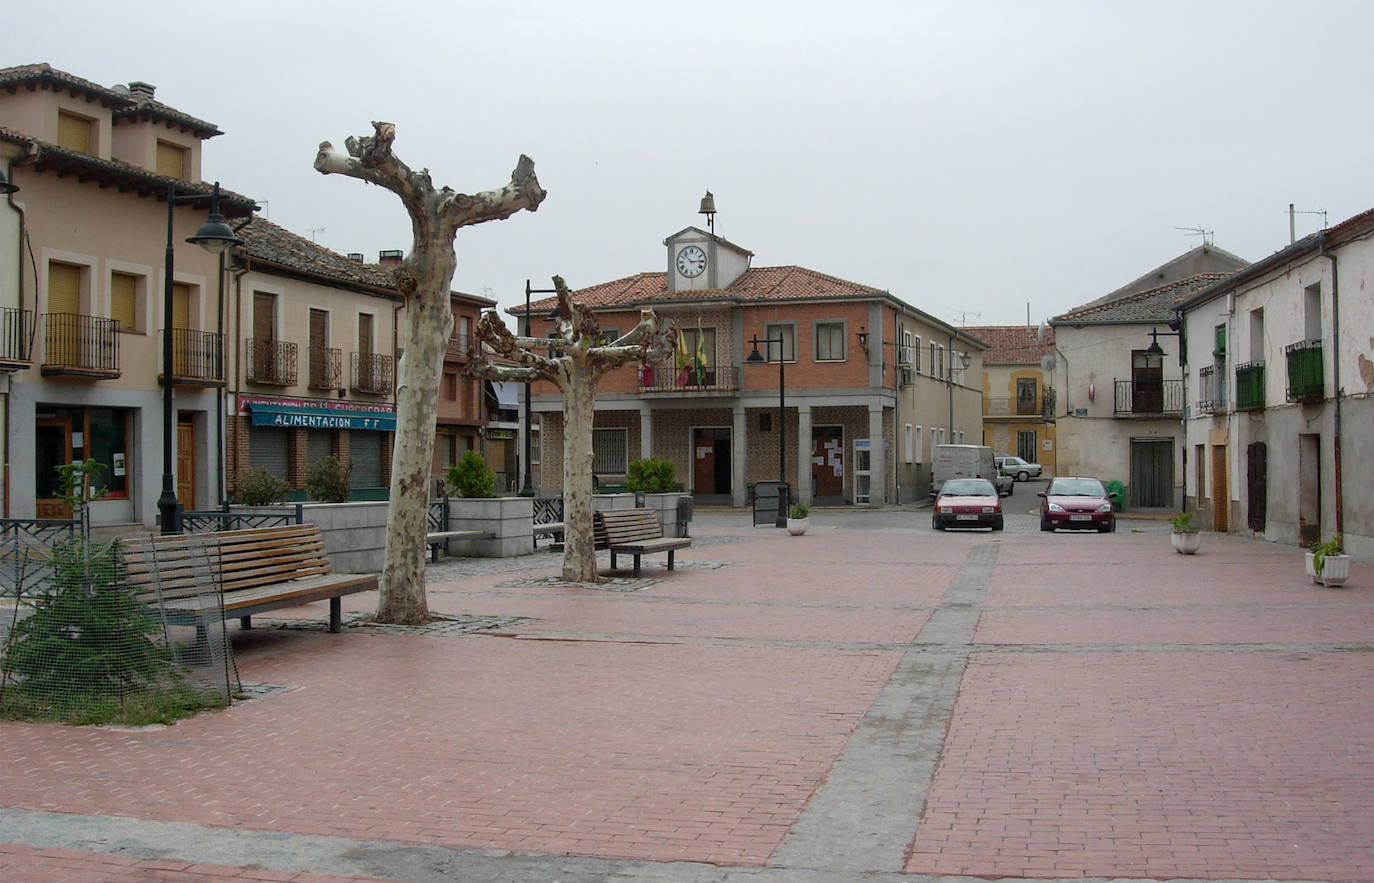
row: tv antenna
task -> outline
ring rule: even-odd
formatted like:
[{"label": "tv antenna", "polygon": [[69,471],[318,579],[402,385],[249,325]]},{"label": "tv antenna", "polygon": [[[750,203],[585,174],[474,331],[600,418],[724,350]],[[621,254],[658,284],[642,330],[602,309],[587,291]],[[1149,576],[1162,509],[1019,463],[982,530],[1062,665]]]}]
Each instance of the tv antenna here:
[{"label": "tv antenna", "polygon": [[982,313],[979,311],[969,310],[961,308],[956,308],[946,307],[947,311],[952,314],[958,314],[960,317],[959,325],[966,326],[968,317],[972,316],[976,319],[981,318]]},{"label": "tv antenna", "polygon": [[1295,243],[1296,239],[1295,222],[1295,216],[1299,214],[1308,215],[1313,215],[1320,214],[1322,217],[1322,229],[1327,228],[1327,213],[1325,209],[1312,211],[1306,210],[1295,210],[1294,203],[1288,205],[1287,213],[1289,217],[1290,237],[1290,245]]},{"label": "tv antenna", "polygon": [[1203,245],[1214,245],[1213,241],[1214,231],[1205,229],[1200,227],[1176,227],[1174,229],[1186,232],[1187,235],[1196,235],[1201,236]]},{"label": "tv antenna", "polygon": [[317,228],[307,228],[309,233],[311,234],[312,242],[317,242],[317,234],[327,232],[326,228],[322,226]]}]

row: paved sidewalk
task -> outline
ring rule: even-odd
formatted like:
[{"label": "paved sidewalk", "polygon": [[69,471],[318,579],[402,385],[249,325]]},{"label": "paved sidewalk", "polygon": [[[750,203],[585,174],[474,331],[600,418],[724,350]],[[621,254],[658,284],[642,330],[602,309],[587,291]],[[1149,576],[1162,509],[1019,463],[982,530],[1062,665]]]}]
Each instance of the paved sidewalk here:
[{"label": "paved sidewalk", "polygon": [[[1347,589],[1311,586],[1298,550],[1206,533],[1198,556],[1174,555],[1164,525],[1123,519],[1116,535],[1041,534],[1012,515],[1005,533],[930,531],[928,512],[819,512],[805,537],[753,526],[738,512],[697,512],[694,544],[668,573],[654,555],[640,580],[622,577],[598,589],[559,584],[559,557],[543,552],[514,561],[444,561],[428,569],[432,610],[448,618],[422,630],[351,627],[334,636],[318,629],[326,604],[289,611],[282,626],[234,634],[243,681],[281,688],[225,711],[166,727],[133,731],[0,722],[0,880],[454,880],[889,881],[933,878],[1104,878],[1374,881],[1374,564],[1356,561]],[[375,595],[344,599],[354,613],[370,613]]]}]

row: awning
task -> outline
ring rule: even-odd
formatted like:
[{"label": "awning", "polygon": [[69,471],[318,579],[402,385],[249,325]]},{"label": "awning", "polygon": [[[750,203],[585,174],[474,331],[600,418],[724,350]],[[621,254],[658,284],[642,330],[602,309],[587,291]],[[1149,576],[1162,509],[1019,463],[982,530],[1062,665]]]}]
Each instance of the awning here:
[{"label": "awning", "polygon": [[510,409],[518,409],[520,405],[520,389],[522,384],[511,381],[490,381],[499,409],[505,410]]},{"label": "awning", "polygon": [[251,425],[287,428],[337,429],[395,431],[395,413],[373,412],[360,412],[251,402],[248,406],[251,412]]}]

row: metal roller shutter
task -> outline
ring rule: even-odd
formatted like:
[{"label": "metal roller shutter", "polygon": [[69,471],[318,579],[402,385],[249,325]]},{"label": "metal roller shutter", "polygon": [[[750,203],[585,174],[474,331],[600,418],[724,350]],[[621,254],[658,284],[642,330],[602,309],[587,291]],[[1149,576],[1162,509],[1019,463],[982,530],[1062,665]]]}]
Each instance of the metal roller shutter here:
[{"label": "metal roller shutter", "polygon": [[256,427],[250,430],[249,441],[249,465],[254,468],[263,467],[271,474],[283,480],[287,480],[288,468],[288,429]]},{"label": "metal roller shutter", "polygon": [[382,486],[382,466],[381,462],[382,440],[382,433],[376,431],[354,430],[350,432],[350,457],[352,464],[350,488],[370,488]]}]

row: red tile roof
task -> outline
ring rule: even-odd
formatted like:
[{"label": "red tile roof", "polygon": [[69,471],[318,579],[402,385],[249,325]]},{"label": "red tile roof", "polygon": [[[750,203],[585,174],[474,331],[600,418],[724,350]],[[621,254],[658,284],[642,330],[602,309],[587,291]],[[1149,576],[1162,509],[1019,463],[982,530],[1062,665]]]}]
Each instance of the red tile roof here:
[{"label": "red tile roof", "polygon": [[987,343],[989,348],[983,355],[984,365],[997,365],[1038,364],[1042,356],[1052,352],[1054,343],[1053,328],[1046,326],[1043,342],[1037,340],[1037,327],[1014,324],[1014,326],[966,326],[960,330]]},{"label": "red tile roof", "polygon": [[[595,309],[604,309],[686,301],[716,300],[738,302],[838,299],[889,294],[883,290],[796,266],[749,268],[725,289],[668,291],[666,272],[648,272],[572,291],[575,300]],[[546,298],[531,304],[531,312],[547,311],[556,305],[556,298]],[[523,314],[523,308],[513,308],[512,313]]]}]

